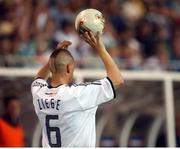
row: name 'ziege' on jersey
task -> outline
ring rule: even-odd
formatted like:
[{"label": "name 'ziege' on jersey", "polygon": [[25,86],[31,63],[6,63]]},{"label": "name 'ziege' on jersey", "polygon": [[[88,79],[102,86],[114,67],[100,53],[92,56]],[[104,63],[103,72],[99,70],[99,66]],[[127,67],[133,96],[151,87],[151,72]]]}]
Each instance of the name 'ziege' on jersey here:
[{"label": "name 'ziege' on jersey", "polygon": [[95,116],[98,105],[108,101],[115,98],[115,94],[113,86],[111,81],[108,77],[101,80],[89,83],[75,84],[70,86],[65,84],[55,87],[51,87],[45,80],[38,78],[32,83],[31,88],[32,93],[33,97],[33,102],[35,109],[35,111],[40,121],[42,129],[42,143],[43,147],[94,147],[96,138],[95,137]]}]

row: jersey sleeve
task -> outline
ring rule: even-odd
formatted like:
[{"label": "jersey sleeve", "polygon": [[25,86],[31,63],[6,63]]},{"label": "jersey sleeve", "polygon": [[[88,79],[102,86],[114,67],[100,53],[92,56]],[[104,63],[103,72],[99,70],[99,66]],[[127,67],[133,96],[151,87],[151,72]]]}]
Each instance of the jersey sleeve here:
[{"label": "jersey sleeve", "polygon": [[74,86],[74,93],[76,97],[76,98],[80,104],[83,109],[88,109],[94,107],[95,107],[103,103],[107,102],[116,97],[115,90],[111,80],[108,77],[94,82],[78,84]]},{"label": "jersey sleeve", "polygon": [[40,78],[38,78],[34,80],[31,85],[31,90],[32,94],[36,93],[37,92],[42,88],[43,88],[43,87],[48,85],[46,81]]}]

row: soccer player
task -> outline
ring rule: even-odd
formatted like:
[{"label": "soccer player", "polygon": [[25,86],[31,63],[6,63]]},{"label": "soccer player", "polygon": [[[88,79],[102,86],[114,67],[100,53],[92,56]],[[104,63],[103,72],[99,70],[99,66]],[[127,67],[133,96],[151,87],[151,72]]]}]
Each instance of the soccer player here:
[{"label": "soccer player", "polygon": [[[99,33],[95,36],[90,32],[85,32],[81,37],[93,48],[96,50],[103,62],[107,73],[107,77],[97,81],[93,82],[84,83],[78,84],[71,84],[73,79],[73,75],[75,64],[74,59],[70,53],[67,49],[71,42],[67,41],[58,44],[57,48],[51,55],[48,63],[40,69],[36,76],[36,79],[32,82],[31,88],[35,110],[40,122],[42,129],[42,143],[43,147],[95,147],[95,116],[98,106],[103,103],[107,102],[115,98],[115,88],[119,87],[123,83],[123,79],[121,74],[117,66],[111,57],[106,50]],[[51,80],[49,85],[46,81],[50,73],[52,74]]]}]

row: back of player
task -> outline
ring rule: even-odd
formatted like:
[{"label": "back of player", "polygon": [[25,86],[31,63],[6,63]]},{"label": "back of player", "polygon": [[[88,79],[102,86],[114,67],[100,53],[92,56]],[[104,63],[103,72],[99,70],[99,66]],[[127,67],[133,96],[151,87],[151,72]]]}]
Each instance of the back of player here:
[{"label": "back of player", "polygon": [[[114,86],[116,88],[123,83],[123,79],[119,70],[117,66],[111,57],[106,50],[99,33],[95,37],[91,32],[87,32],[81,36],[88,43],[95,49],[96,49],[106,68],[107,77],[98,81],[89,83],[75,84],[71,85],[73,78],[73,74],[75,66],[75,61],[71,54],[67,49],[71,42],[67,41],[60,43],[50,56],[48,63],[43,66],[38,72],[36,76],[37,80],[33,81],[31,88],[35,110],[40,122],[42,128],[43,136],[42,143],[44,147],[95,147],[95,138],[96,134],[95,127],[95,116],[98,105],[105,102],[115,98]],[[51,81],[49,86],[46,81],[50,75],[51,72]]]},{"label": "back of player", "polygon": [[57,87],[52,87],[46,83],[46,81],[42,79],[36,79],[32,84],[33,103],[40,122],[42,128],[43,138],[42,143],[44,147],[95,147],[95,115],[98,105],[104,102],[106,102],[115,97],[115,93],[111,82],[109,78],[105,78],[95,82],[79,84],[74,84],[70,86],[64,84]]}]

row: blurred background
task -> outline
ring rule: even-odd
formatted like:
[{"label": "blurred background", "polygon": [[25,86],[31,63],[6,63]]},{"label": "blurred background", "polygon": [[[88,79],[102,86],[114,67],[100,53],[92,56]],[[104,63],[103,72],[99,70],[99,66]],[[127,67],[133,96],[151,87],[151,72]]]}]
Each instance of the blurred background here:
[{"label": "blurred background", "polygon": [[[117,100],[99,107],[97,114],[97,146],[110,147],[126,146],[137,147],[159,146],[163,147],[168,146],[180,146],[180,77],[179,73],[180,69],[180,0],[0,0],[0,106],[1,110],[0,129],[0,146],[41,146],[41,133],[39,124],[32,105],[32,98],[30,92],[30,85],[33,80],[33,76],[38,68],[47,62],[49,56],[58,42],[65,40],[69,40],[73,43],[69,49],[76,60],[78,69],[75,78],[75,82],[86,81],[91,81],[100,78],[104,72],[104,67],[95,50],[91,49],[86,43],[79,38],[74,26],[74,21],[77,13],[84,9],[91,8],[95,8],[102,12],[106,20],[106,24],[103,37],[107,50],[122,70],[126,81],[124,86],[117,90]],[[18,141],[13,142],[3,138],[10,138],[14,135],[20,137],[15,137]],[[4,131],[7,127],[8,133]]]}]

